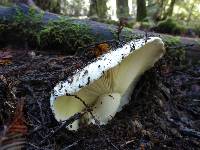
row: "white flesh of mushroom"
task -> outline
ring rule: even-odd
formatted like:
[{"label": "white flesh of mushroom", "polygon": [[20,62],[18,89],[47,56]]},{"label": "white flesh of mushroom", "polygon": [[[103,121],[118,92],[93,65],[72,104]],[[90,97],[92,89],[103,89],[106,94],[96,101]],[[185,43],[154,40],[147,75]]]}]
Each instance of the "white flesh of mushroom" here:
[{"label": "white flesh of mushroom", "polygon": [[[145,39],[134,40],[127,44],[122,47],[103,55],[94,62],[88,65],[81,70],[77,71],[74,76],[65,81],[59,83],[55,86],[50,99],[51,107],[54,113],[57,120],[65,120],[76,113],[82,111],[86,108],[81,101],[72,96],[63,96],[69,94],[77,95],[79,97],[87,104],[94,107],[92,112],[97,120],[99,120],[100,124],[106,124],[116,113],[116,112],[121,110],[123,105],[127,104],[129,100],[134,87],[136,82],[142,74],[153,66],[155,62],[161,58],[165,52],[164,45],[161,39],[156,37],[153,37],[148,39],[147,43],[145,43]],[[79,127],[79,119],[71,125],[69,129],[73,130],[77,130]],[[94,118],[89,115],[84,115],[88,119],[88,123],[95,123]],[[135,50],[132,49],[134,45]]]}]

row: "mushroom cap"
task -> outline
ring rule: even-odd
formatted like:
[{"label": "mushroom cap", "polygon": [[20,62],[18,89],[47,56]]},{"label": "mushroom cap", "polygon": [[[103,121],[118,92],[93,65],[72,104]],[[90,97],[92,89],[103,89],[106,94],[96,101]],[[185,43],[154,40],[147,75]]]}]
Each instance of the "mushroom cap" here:
[{"label": "mushroom cap", "polygon": [[[73,97],[67,97],[66,94],[70,94],[77,95],[86,102],[86,104],[94,106],[94,113],[97,118],[104,118],[100,120],[100,124],[106,124],[110,117],[109,115],[114,116],[116,112],[120,110],[124,104],[128,103],[135,84],[138,79],[139,79],[140,75],[153,66],[155,62],[161,58],[165,52],[164,45],[161,39],[157,37],[149,37],[146,42],[146,39],[139,39],[133,40],[123,46],[116,49],[111,50],[107,53],[102,55],[94,61],[90,63],[82,69],[76,70],[74,75],[69,77],[64,81],[59,82],[54,88],[51,94],[50,101],[51,108],[55,114],[56,120],[64,120],[70,117],[69,115],[72,115],[84,109],[84,105]],[[113,96],[116,101],[109,101],[109,95]],[[78,122],[74,122],[75,128],[78,128]],[[102,105],[100,101],[107,103]],[[108,105],[110,105],[110,109],[113,109],[110,112]],[[90,117],[90,122],[94,122]],[[100,115],[104,113],[104,116]],[[107,98],[109,102],[106,101]]]}]

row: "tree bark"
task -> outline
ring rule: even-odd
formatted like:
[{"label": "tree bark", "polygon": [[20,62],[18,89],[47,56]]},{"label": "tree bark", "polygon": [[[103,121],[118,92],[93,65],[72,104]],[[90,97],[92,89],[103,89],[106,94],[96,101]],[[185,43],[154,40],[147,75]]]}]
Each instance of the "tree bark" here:
[{"label": "tree bark", "polygon": [[35,0],[35,4],[42,9],[45,10],[55,13],[60,13],[60,0]]},{"label": "tree bark", "polygon": [[146,4],[146,0],[137,0],[137,21],[142,21],[146,18],[147,14]]},{"label": "tree bark", "polygon": [[157,9],[155,13],[153,15],[153,20],[158,21],[162,20],[161,19],[162,14],[163,10],[164,0],[159,0],[155,3],[157,4]]},{"label": "tree bark", "polygon": [[90,6],[88,15],[89,17],[96,16],[97,16],[97,4],[96,0],[90,0]]},{"label": "tree bark", "polygon": [[168,8],[166,13],[164,14],[163,19],[163,20],[167,18],[168,16],[171,17],[173,13],[174,6],[176,2],[176,0],[171,0],[169,8]]},{"label": "tree bark", "polygon": [[187,25],[188,25],[191,19],[191,18],[195,4],[193,3],[189,11],[189,14],[187,20]]},{"label": "tree bark", "polygon": [[96,15],[97,17],[102,18],[106,18],[107,16],[107,4],[106,6],[107,0],[91,0],[90,3],[91,1],[90,6],[90,8],[88,16],[92,16],[91,17]]},{"label": "tree bark", "polygon": [[116,0],[117,8],[117,16],[119,19],[128,17],[129,15],[129,11],[128,0]]}]

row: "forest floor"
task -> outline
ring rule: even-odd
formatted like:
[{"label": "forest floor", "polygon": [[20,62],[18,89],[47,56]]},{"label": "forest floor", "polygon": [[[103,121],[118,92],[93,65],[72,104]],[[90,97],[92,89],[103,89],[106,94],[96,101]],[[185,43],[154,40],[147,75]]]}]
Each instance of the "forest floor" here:
[{"label": "forest floor", "polygon": [[23,99],[24,101],[24,118],[21,116],[25,123],[19,123],[24,128],[19,130],[25,135],[23,140],[26,142],[26,149],[81,149],[79,150],[88,149],[124,149],[171,149],[200,149],[200,65],[198,61],[193,61],[192,58],[187,58],[187,64],[182,65],[181,63],[167,55],[155,65],[155,67],[148,71],[142,76],[133,93],[130,103],[110,121],[107,125],[99,127],[92,125],[79,129],[77,132],[69,131],[61,127],[62,125],[56,122],[50,109],[49,102],[50,93],[55,83],[71,74],[75,68],[80,68],[81,64],[86,64],[89,60],[81,57],[69,56],[46,52],[37,52],[26,50],[5,49],[0,51],[0,104],[0,124],[2,128],[0,130],[1,135],[0,142],[2,148],[17,141],[13,138],[8,142],[4,142],[3,136],[6,137],[5,126],[9,127],[13,122],[13,117],[15,113],[16,104]]}]

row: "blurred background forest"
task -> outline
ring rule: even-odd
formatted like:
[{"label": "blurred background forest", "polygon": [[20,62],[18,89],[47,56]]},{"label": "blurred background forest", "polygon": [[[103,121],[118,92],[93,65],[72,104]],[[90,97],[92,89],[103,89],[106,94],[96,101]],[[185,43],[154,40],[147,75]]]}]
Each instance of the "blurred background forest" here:
[{"label": "blurred background forest", "polygon": [[[119,20],[123,21],[127,27],[132,28],[137,28],[142,29],[146,31],[154,31],[164,33],[186,36],[195,37],[200,37],[200,0],[34,0],[36,5],[44,10],[77,18],[83,19],[88,18],[93,20],[107,23],[112,24],[117,24]],[[11,5],[12,3],[27,2],[26,0],[1,0],[0,3],[2,5]]]}]

